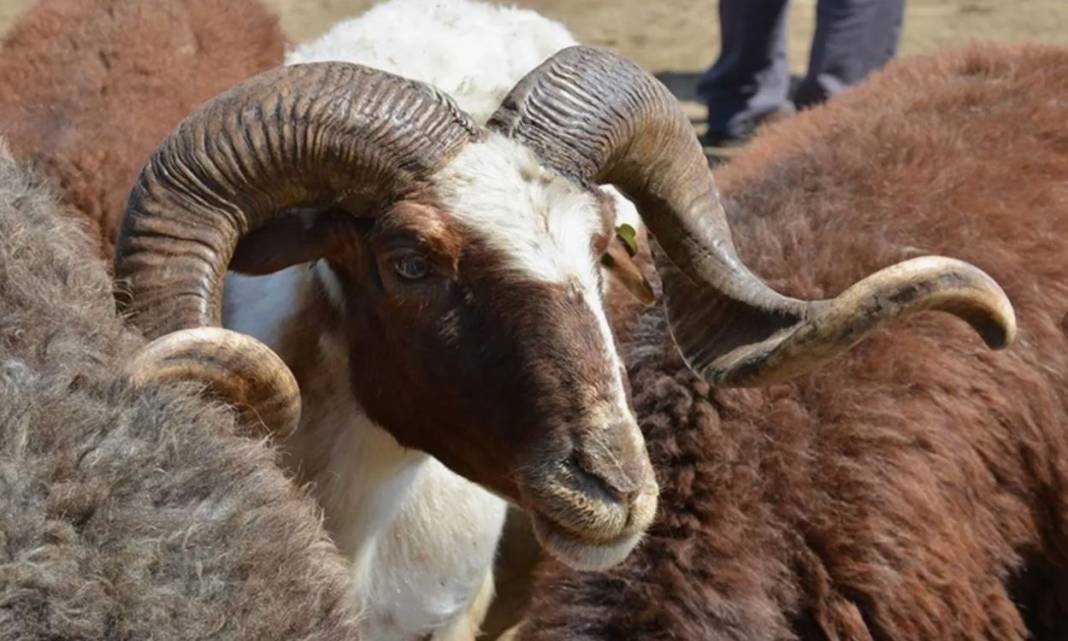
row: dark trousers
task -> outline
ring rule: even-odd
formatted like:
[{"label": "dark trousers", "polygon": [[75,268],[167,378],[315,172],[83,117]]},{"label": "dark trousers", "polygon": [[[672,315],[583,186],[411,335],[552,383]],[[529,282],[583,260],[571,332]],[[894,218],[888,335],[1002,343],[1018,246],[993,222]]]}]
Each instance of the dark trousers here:
[{"label": "dark trousers", "polygon": [[[718,60],[701,78],[697,92],[709,107],[709,134],[742,136],[750,132],[761,119],[786,104],[790,82],[787,54],[787,0],[719,0],[721,50]],[[818,0],[817,21],[807,73],[796,91],[795,102],[799,109],[816,104],[856,83],[888,62],[896,52],[903,18],[904,0]]]}]

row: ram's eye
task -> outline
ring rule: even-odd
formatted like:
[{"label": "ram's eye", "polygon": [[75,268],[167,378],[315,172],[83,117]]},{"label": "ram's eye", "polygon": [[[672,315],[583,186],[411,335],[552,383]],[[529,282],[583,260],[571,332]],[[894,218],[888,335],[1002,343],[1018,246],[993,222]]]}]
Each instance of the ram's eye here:
[{"label": "ram's eye", "polygon": [[417,254],[406,254],[393,261],[393,268],[396,273],[403,278],[411,280],[417,280],[426,276],[429,271],[429,265],[425,257]]}]

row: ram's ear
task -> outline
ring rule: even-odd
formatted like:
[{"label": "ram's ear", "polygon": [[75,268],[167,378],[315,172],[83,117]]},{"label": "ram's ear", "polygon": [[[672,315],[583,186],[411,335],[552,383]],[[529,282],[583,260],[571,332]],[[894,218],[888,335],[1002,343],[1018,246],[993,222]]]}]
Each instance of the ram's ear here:
[{"label": "ram's ear", "polygon": [[628,244],[627,240],[617,235],[609,244],[608,248],[602,256],[601,263],[606,269],[607,274],[625,288],[636,299],[646,306],[651,306],[656,300],[656,294],[651,284],[642,272],[635,258],[639,255],[640,250],[635,247],[645,247],[648,253],[647,242],[637,246]]},{"label": "ram's ear", "polygon": [[329,255],[351,236],[361,224],[370,225],[372,219],[357,219],[343,210],[294,209],[284,215],[273,218],[264,226],[246,234],[238,244],[229,266],[231,270],[250,275],[263,275],[281,270],[293,265],[310,262]]}]

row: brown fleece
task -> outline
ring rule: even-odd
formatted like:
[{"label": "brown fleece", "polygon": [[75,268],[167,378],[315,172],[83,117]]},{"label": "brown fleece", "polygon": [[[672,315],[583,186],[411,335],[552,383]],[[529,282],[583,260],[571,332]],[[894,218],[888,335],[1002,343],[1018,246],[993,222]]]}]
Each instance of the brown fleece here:
[{"label": "brown fleece", "polygon": [[941,314],[922,314],[894,324],[813,375],[759,390],[711,389],[688,373],[670,351],[660,310],[645,314],[626,349],[635,401],[662,489],[660,513],[646,540],[622,566],[607,573],[578,573],[549,563],[542,567],[523,640],[701,640],[1050,641],[1068,638],[1068,240],[1068,48],[985,46],[897,62],[845,96],[768,129],[718,175],[742,258],[781,292],[804,297],[829,296],[876,269],[919,254],[942,253],[975,262],[1003,285],[1018,312],[1019,339],[1007,352],[988,352],[963,323]]},{"label": "brown fleece", "polygon": [[201,102],[254,74],[282,63],[285,41],[276,17],[255,0],[41,0],[19,19],[0,43],[0,131],[17,157],[31,161],[39,172],[57,183],[64,204],[86,221],[102,257],[110,259],[117,227],[132,183],[152,152],[167,133]]}]

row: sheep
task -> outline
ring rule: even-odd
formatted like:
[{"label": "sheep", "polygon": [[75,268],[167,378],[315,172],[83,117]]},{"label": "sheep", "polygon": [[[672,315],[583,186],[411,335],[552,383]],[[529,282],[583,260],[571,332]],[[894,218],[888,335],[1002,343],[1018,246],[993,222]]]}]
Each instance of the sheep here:
[{"label": "sheep", "polygon": [[720,389],[692,375],[673,351],[662,310],[645,313],[624,351],[638,413],[661,488],[661,509],[642,546],[611,571],[582,574],[549,562],[539,569],[527,621],[518,636],[526,641],[611,639],[804,640],[829,639],[1050,641],[1068,637],[1068,429],[1068,353],[1065,348],[1068,277],[1063,267],[1068,213],[1068,47],[984,45],[900,61],[843,97],[766,130],[716,174],[743,258],[778,289],[803,296],[836,291],[858,275],[919,253],[947,251],[983,266],[1003,285],[1019,314],[1020,338],[1013,349],[994,355],[977,350],[961,327],[920,315],[875,336],[833,366],[783,384],[756,390]]},{"label": "sheep", "polygon": [[286,42],[275,17],[256,0],[137,0],[41,0],[19,18],[0,44],[0,129],[17,157],[29,160],[60,187],[62,202],[89,225],[100,255],[110,263],[118,222],[131,184],[157,143],[194,107],[228,87],[256,73],[281,64]]},{"label": "sheep", "polygon": [[276,465],[276,454],[262,443],[234,435],[234,417],[228,409],[199,400],[192,388],[134,388],[122,373],[123,363],[144,341],[125,329],[114,308],[110,280],[102,261],[84,261],[93,248],[89,237],[69,219],[35,173],[15,161],[5,146],[0,145],[0,604],[0,638],[24,641],[52,639],[358,639],[345,564],[322,528],[319,510],[310,496],[294,488]]},{"label": "sheep", "polygon": [[[995,282],[972,265],[937,256],[912,260],[871,275],[831,300],[810,302],[782,297],[751,275],[736,256],[702,152],[676,102],[654,77],[603,50],[571,46],[557,53],[515,85],[483,126],[437,87],[348,61],[294,64],[258,75],[211,100],[189,116],[156,150],[131,191],[117,246],[115,269],[123,312],[153,341],[141,363],[162,382],[184,377],[203,382],[276,436],[299,429],[285,444],[299,480],[314,485],[335,540],[367,568],[367,535],[412,484],[427,456],[530,511],[540,544],[574,568],[604,568],[618,563],[634,548],[655,512],[658,489],[627,398],[626,381],[602,303],[600,258],[612,243],[617,211],[596,183],[613,183],[634,202],[652,233],[684,275],[665,295],[679,349],[697,371],[722,384],[758,385],[814,368],[888,320],[918,309],[937,308],[965,316],[991,347],[1005,347],[1015,334],[1011,306]],[[222,287],[227,268],[253,275],[275,274],[271,287],[250,287],[240,300]],[[264,343],[283,356],[261,368],[254,357],[220,363],[218,353],[269,352]],[[363,423],[383,429],[336,429]],[[229,329],[221,329],[225,294]]]},{"label": "sheep", "polygon": [[[494,593],[494,558],[506,511],[506,501],[457,475],[432,457],[411,456],[379,426],[362,419],[354,406],[354,416],[320,415],[306,408],[303,424],[283,447],[294,454],[289,468],[309,479],[339,475],[340,465],[369,469],[375,461],[406,461],[399,469],[381,469],[340,489],[335,484],[315,483],[320,500],[327,508],[327,522],[345,553],[356,561],[353,570],[357,598],[364,614],[361,622],[363,637],[379,639],[474,639]],[[530,11],[459,0],[431,5],[419,1],[395,0],[377,6],[363,15],[338,23],[318,40],[299,46],[286,57],[287,65],[329,60],[360,63],[432,84],[454,98],[476,123],[484,124],[514,85],[528,72],[557,51],[577,43],[564,26]],[[306,269],[295,267],[270,276],[229,275],[224,294],[223,325],[266,340],[288,363],[317,348],[313,345],[293,346],[288,353],[271,336],[280,336],[279,325],[294,322],[279,313],[287,311],[286,301],[301,296],[292,289],[315,286]],[[343,357],[322,360],[313,371],[297,372],[305,399],[315,394],[317,405],[335,406],[345,402],[350,391],[342,384],[348,364]],[[614,277],[633,263],[616,240],[612,268],[605,270],[605,299],[618,306],[640,304],[628,291],[649,286],[640,273],[623,280]],[[367,434],[351,446],[351,457],[324,466],[300,452],[347,440],[337,430]],[[355,496],[385,491],[391,506],[377,515],[351,506]],[[633,206],[611,189],[618,221],[638,229],[640,248],[644,232]],[[606,316],[617,335],[627,314],[607,312]],[[355,522],[361,525],[359,535],[349,534]],[[397,477],[403,477],[404,489],[397,491]]]}]

